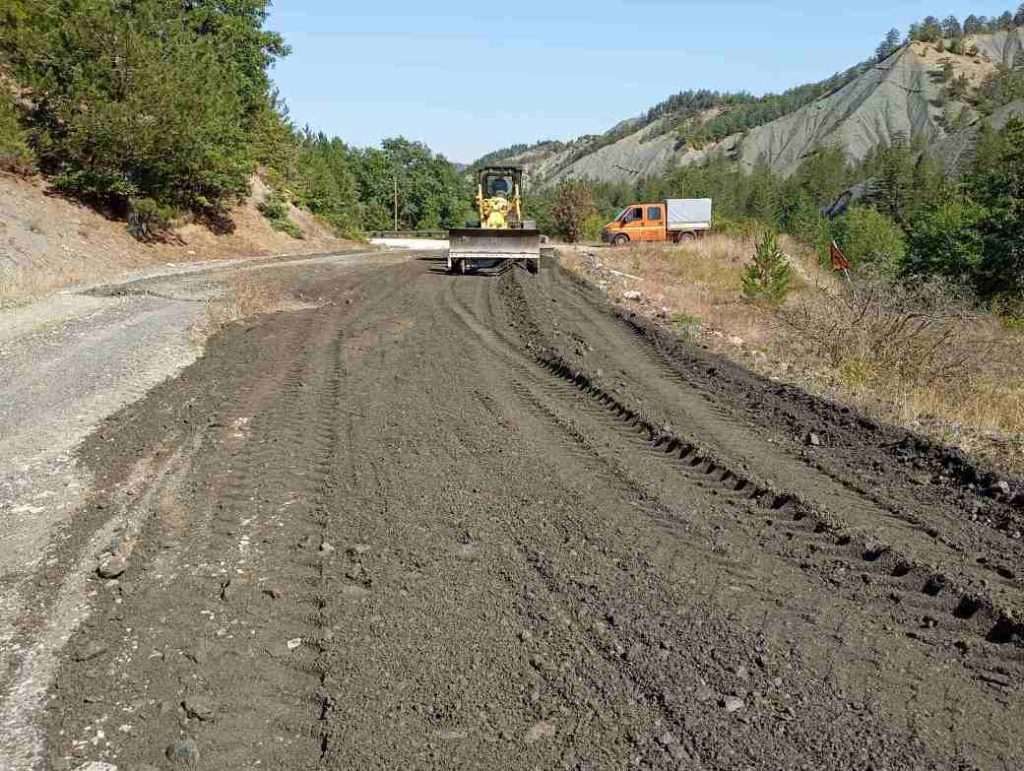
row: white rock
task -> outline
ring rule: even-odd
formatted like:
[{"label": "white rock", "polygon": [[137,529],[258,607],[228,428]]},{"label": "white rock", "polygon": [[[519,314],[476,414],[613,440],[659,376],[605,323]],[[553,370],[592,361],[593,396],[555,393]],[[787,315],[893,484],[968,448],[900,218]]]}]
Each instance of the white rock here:
[{"label": "white rock", "polygon": [[540,721],[531,726],[526,733],[524,739],[526,744],[534,744],[541,741],[546,741],[554,738],[556,734],[556,728],[553,724],[544,721]]},{"label": "white rock", "polygon": [[727,713],[732,713],[743,709],[745,705],[743,700],[733,696],[724,698],[722,705],[724,709]]}]

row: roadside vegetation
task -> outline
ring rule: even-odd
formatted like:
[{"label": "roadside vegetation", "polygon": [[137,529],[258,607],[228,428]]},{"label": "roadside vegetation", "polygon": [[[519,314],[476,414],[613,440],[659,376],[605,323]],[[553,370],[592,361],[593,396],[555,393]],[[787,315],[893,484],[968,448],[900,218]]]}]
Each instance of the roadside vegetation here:
[{"label": "roadside vegetation", "polygon": [[806,243],[783,234],[778,245],[790,269],[784,301],[771,299],[757,287],[752,294],[747,288],[758,251],[764,251],[763,236],[736,232],[715,234],[683,245],[652,244],[597,250],[584,246],[559,248],[563,265],[598,285],[614,300],[660,321],[684,343],[703,346],[773,379],[788,382],[963,449],[1010,473],[1024,476],[1024,331],[989,309],[964,287],[940,278],[905,283],[864,269],[853,271],[851,282],[833,272]]},{"label": "roadside vegetation", "polygon": [[[966,286],[983,302],[1011,316],[1024,312],[1024,175],[1024,120],[1012,120],[1003,131],[985,131],[970,167],[960,178],[948,175],[938,161],[929,158],[907,141],[879,148],[860,164],[849,164],[840,149],[823,148],[788,179],[761,168],[747,174],[721,158],[702,166],[682,167],[663,176],[636,183],[567,183],[533,201],[531,212],[543,228],[566,237],[569,220],[558,216],[558,204],[570,191],[577,196],[580,185],[589,189],[597,213],[580,226],[583,241],[599,237],[601,225],[630,203],[676,197],[713,197],[719,232],[749,235],[768,227],[792,236],[813,247],[824,261],[829,258],[829,246],[834,240],[858,270],[868,270],[906,283],[936,276]],[[830,211],[844,193],[852,197],[843,212]]]},{"label": "roadside vegetation", "polygon": [[[547,229],[566,238],[574,231],[584,243],[599,239],[600,228],[628,204],[674,197],[715,198],[715,235],[686,245],[642,245],[590,253],[585,248],[564,250],[567,266],[601,285],[614,298],[660,319],[682,338],[709,347],[773,377],[793,382],[981,455],[997,466],[1024,475],[1024,262],[1024,120],[1014,119],[997,131],[984,117],[1024,96],[1024,58],[1016,67],[998,67],[979,86],[948,80],[979,117],[980,139],[968,162],[953,172],[906,137],[877,148],[860,163],[850,163],[840,148],[822,147],[788,178],[764,168],[745,173],[723,158],[630,183],[597,183],[574,179],[536,199],[531,213]],[[1024,6],[997,19],[929,17],[911,29],[909,39],[943,50],[964,51],[971,35],[1024,25]],[[581,187],[589,190],[593,214],[569,227],[556,204],[570,192],[579,198]],[[887,58],[907,39],[894,30],[878,49],[877,60]],[[853,265],[848,275],[831,267],[833,242]],[[696,99],[694,111],[709,105]]]},{"label": "roadside vegetation", "polygon": [[422,145],[401,139],[389,140],[381,149],[357,150],[336,139],[295,128],[274,92],[268,73],[274,62],[290,52],[282,37],[265,29],[268,0],[165,2],[161,0],[135,0],[129,3],[86,0],[7,0],[0,14],[0,169],[26,174],[38,168],[56,189],[126,221],[135,236],[150,241],[167,235],[172,224],[190,219],[207,223],[213,230],[230,229],[230,208],[249,192],[252,175],[260,171],[278,196],[265,208],[273,224],[286,232],[295,232],[279,208],[282,201],[305,206],[329,223],[339,235],[358,236],[365,229],[393,227],[394,186],[399,188],[399,227],[414,229],[446,226],[463,220],[469,197],[466,184],[447,161]]},{"label": "roadside vegetation", "polygon": [[4,171],[19,174],[31,173],[33,169],[33,158],[25,132],[20,123],[18,113],[9,94],[0,90],[0,171]]}]

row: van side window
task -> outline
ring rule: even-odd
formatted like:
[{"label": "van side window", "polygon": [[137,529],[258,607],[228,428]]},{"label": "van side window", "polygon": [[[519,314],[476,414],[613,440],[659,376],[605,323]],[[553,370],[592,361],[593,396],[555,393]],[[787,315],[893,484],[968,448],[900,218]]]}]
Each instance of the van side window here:
[{"label": "van side window", "polygon": [[642,208],[635,208],[632,212],[630,220],[635,221],[643,221],[643,212]]},{"label": "van side window", "polygon": [[647,219],[653,221],[661,221],[661,207],[653,206],[648,208]]}]

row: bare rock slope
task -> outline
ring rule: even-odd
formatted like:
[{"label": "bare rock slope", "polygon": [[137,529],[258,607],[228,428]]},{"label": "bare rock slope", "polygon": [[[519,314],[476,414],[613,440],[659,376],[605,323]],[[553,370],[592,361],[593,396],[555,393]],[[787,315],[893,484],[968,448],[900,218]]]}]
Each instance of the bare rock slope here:
[{"label": "bare rock slope", "polygon": [[[943,76],[944,63],[950,62],[957,77],[961,75],[975,88],[1000,65],[1010,65],[1024,48],[1024,28],[970,39],[977,52],[972,55],[956,55],[925,43],[911,43],[833,92],[777,120],[697,150],[688,147],[672,128],[673,115],[667,115],[610,143],[607,137],[588,137],[567,144],[549,143],[508,158],[528,165],[535,179],[543,186],[570,177],[610,181],[635,179],[660,173],[673,164],[700,163],[716,153],[736,160],[745,170],[764,165],[785,176],[794,172],[805,158],[822,146],[840,146],[853,161],[863,159],[873,147],[904,136],[919,140],[940,153],[956,147],[955,161],[972,145],[980,118],[970,105],[949,95]],[[1004,122],[1021,111],[1021,105],[1012,105],[995,117]]]}]

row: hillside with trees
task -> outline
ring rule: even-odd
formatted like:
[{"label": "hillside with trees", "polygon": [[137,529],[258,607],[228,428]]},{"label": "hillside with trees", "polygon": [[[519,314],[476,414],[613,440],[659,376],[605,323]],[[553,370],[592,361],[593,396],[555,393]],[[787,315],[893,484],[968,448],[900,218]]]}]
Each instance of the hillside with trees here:
[{"label": "hillside with trees", "polygon": [[368,229],[393,227],[394,187],[399,187],[399,227],[412,229],[441,227],[463,219],[468,197],[466,184],[447,161],[421,144],[395,138],[374,149],[353,149],[340,140],[293,127],[271,83],[270,68],[290,50],[280,35],[266,29],[268,0],[101,2],[93,0],[8,0],[0,12],[0,168],[24,174],[39,171],[54,189],[126,221],[134,234],[144,240],[163,238],[175,223],[193,219],[215,230],[230,230],[229,208],[249,194],[252,176],[258,171],[274,190],[262,207],[270,222],[286,232],[295,232],[282,207],[285,202],[308,207],[341,234],[356,235]]}]

